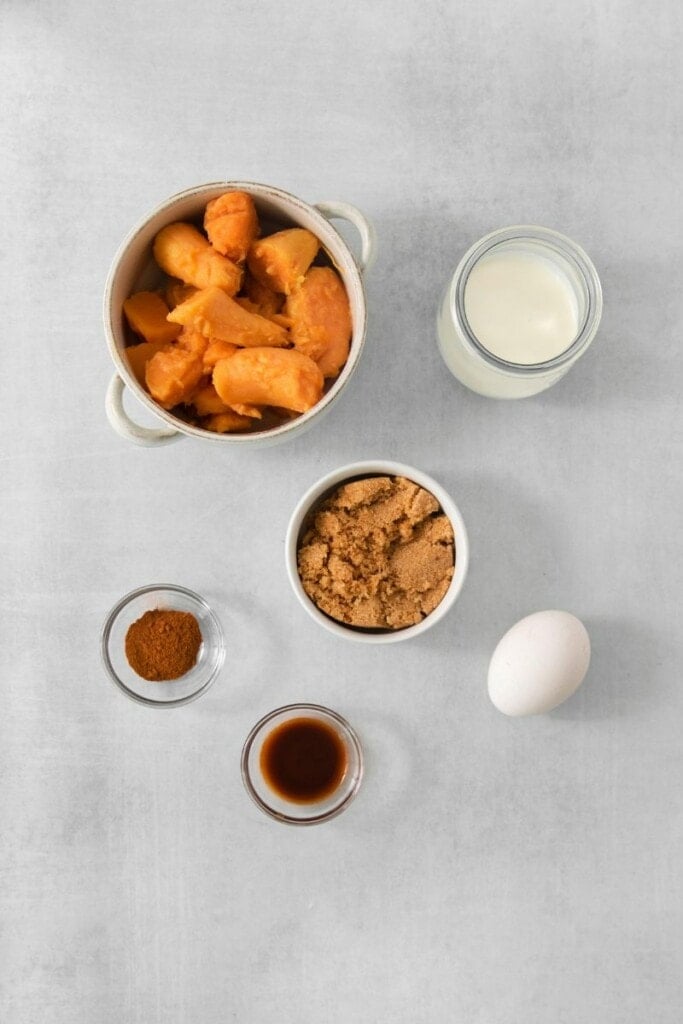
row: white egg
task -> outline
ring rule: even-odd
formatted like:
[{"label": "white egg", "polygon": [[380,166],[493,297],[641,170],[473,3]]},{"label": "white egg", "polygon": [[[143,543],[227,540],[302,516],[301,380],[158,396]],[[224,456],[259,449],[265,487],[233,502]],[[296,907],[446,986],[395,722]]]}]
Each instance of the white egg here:
[{"label": "white egg", "polygon": [[488,690],[491,701],[503,713],[510,716],[541,714],[555,708],[573,694],[581,684],[587,672],[590,660],[590,641],[586,628],[580,620],[570,613],[557,610],[548,610],[532,614],[519,621],[501,638],[491,658],[488,674]]}]

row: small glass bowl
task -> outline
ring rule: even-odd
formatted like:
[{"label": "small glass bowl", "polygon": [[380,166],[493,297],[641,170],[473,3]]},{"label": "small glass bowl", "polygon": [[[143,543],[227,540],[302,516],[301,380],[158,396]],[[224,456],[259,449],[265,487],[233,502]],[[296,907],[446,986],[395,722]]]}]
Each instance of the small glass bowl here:
[{"label": "small glass bowl", "polygon": [[[298,703],[285,706],[270,712],[253,727],[244,744],[241,761],[242,778],[248,794],[259,808],[266,814],[280,822],[292,825],[315,825],[331,819],[346,809],[358,792],[363,777],[363,756],[361,744],[353,729],[342,716],[318,704]],[[332,794],[320,800],[304,803],[292,802],[278,795],[268,784],[263,775],[260,763],[263,744],[273,729],[290,719],[305,718],[321,721],[334,730],[344,745],[347,759],[346,771],[339,785]]]},{"label": "small glass bowl", "polygon": [[[123,597],[109,614],[102,631],[101,646],[103,661],[113,682],[131,700],[150,707],[177,707],[191,702],[205,692],[216,678],[224,662],[225,648],[221,626],[208,604],[199,595],[175,584],[142,586]],[[175,680],[157,682],[146,680],[136,674],[128,663],[125,652],[125,639],[129,627],[147,611],[161,608],[189,612],[197,619],[202,635],[202,643],[195,666],[183,676]]]}]

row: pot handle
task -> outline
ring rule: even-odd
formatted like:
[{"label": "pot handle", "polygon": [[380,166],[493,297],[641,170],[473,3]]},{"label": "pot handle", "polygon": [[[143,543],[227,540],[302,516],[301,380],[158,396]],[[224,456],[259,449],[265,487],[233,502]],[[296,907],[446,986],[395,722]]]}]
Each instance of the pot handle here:
[{"label": "pot handle", "polygon": [[181,431],[170,428],[147,428],[133,422],[126,412],[123,406],[123,396],[125,384],[119,375],[115,373],[108,387],[105,399],[105,411],[110,424],[120,436],[141,446],[161,446],[179,440],[184,436]]},{"label": "pot handle", "polygon": [[375,261],[377,244],[374,226],[370,220],[356,207],[349,203],[338,201],[327,201],[315,204],[317,209],[328,219],[339,219],[348,221],[355,226],[360,236],[361,242],[361,256],[355,259],[361,273],[366,272]]}]

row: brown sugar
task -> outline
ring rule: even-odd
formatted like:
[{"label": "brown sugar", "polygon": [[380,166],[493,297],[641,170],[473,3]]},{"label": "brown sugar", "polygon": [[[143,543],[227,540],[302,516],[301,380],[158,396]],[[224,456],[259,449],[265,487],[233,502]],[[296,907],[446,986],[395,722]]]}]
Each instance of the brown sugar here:
[{"label": "brown sugar", "polygon": [[128,628],[125,639],[125,651],[128,662],[137,675],[149,681],[169,681],[183,676],[195,665],[202,642],[202,634],[195,616],[190,613],[169,609],[155,609],[147,611]]},{"label": "brown sugar", "polygon": [[355,627],[399,629],[418,623],[438,605],[445,595],[454,573],[455,547],[452,525],[433,495],[410,480],[400,477],[379,476],[356,480],[342,485],[316,508],[309,519],[298,552],[298,570],[304,590],[321,611],[338,621]]}]

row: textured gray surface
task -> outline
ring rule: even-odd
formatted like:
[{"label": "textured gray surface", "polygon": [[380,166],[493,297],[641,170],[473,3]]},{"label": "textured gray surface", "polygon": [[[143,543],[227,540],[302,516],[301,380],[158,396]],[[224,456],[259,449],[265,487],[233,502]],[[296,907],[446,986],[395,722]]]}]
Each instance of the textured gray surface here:
[{"label": "textured gray surface", "polygon": [[[681,551],[681,9],[679,3],[482,1],[475,4],[112,3],[4,1],[0,14],[2,122],[0,278],[3,284],[1,630],[2,709],[0,1018],[8,1024],[224,1024],[384,1024],[678,1024],[683,1007],[682,694],[678,633]],[[266,180],[307,198],[353,201],[376,220],[382,252],[368,283],[371,323],[365,357],[344,399],[315,431],[284,448],[234,455],[189,441],[156,452],[127,446],[103,419],[103,393],[112,370],[100,326],[101,293],[110,258],[131,223],[177,188],[221,177]],[[282,549],[288,514],[305,487],[342,462],[375,456],[401,459],[435,474],[458,501],[472,535],[472,572],[455,612],[418,642],[380,650],[346,644],[316,629],[288,591]],[[606,300],[603,330],[587,355],[555,390],[519,404],[498,404],[467,393],[448,376],[434,346],[433,321],[438,294],[463,249],[491,228],[533,221],[562,230],[584,245],[601,271]],[[205,699],[173,713],[147,711],[128,702],[104,679],[97,636],[110,605],[133,586],[162,579],[194,587],[216,607],[228,633],[227,669]],[[287,830],[261,817],[242,791],[237,765],[243,737],[263,711],[298,698],[328,703],[351,719],[367,746],[367,779],[350,812],[319,830]],[[498,635],[527,612],[557,605],[582,616],[592,635],[595,656],[585,687],[559,711],[538,719],[508,721],[491,708],[485,690],[486,663]]]}]

